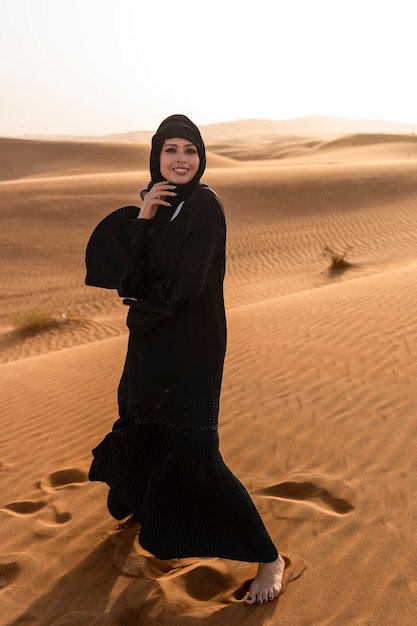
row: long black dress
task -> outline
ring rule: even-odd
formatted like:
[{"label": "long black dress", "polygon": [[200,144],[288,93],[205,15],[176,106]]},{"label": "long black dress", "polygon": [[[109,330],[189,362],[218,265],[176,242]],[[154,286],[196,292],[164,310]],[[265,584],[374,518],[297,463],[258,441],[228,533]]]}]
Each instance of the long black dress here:
[{"label": "long black dress", "polygon": [[106,482],[109,486],[108,509],[117,520],[132,513],[140,524],[139,540],[143,547],[161,559],[214,556],[245,561],[270,562],[277,558],[277,552],[248,493],[224,463],[220,454],[217,430],[220,392],[226,344],[226,327],[223,294],[226,229],[223,208],[215,193],[204,185],[199,185],[185,201],[170,207],[160,207],[154,219],[112,219],[104,229],[104,238],[122,240],[126,256],[126,267],[120,280],[119,293],[130,307],[127,322],[130,332],[126,360],[118,391],[119,417],[112,430],[93,451],[94,459],[89,473],[90,480]]}]

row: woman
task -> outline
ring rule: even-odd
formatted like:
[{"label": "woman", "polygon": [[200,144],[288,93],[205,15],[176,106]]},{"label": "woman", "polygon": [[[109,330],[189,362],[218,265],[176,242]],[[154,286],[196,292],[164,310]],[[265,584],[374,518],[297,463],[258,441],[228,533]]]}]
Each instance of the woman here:
[{"label": "woman", "polygon": [[212,556],[258,563],[258,571],[245,602],[249,604],[266,602],[277,597],[280,591],[285,564],[272,542],[248,493],[223,462],[219,449],[217,430],[220,392],[226,344],[226,327],[223,294],[226,228],[223,208],[216,194],[200,181],[206,166],[205,147],[198,128],[184,115],[173,115],[162,122],[153,138],[150,159],[151,182],[141,194],[143,201],[141,209],[125,207],[113,213],[100,223],[92,235],[86,251],[87,284],[116,289],[130,308],[126,321],[130,331],[126,360],[118,391],[119,417],[112,430],[95,449],[89,477],[109,484],[108,509],[119,520],[131,515],[140,523],[139,539],[142,546],[160,559]]}]

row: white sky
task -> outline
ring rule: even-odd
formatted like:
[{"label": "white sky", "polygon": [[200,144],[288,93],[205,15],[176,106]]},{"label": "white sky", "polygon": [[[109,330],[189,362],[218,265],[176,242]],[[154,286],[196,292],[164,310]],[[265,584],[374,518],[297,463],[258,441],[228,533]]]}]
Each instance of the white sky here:
[{"label": "white sky", "polygon": [[416,80],[417,43],[414,0],[207,0],[27,0],[0,0],[0,136],[14,136],[29,133],[98,134],[155,128],[164,117],[173,113],[184,113],[200,124],[249,118],[282,119],[314,114],[333,115],[357,119],[380,119],[417,124],[417,91]]}]

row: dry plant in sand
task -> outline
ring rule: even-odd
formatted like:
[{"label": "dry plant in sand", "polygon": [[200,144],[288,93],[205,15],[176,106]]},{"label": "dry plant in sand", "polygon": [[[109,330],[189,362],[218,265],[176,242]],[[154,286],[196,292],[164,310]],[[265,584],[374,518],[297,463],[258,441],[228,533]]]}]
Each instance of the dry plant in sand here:
[{"label": "dry plant in sand", "polygon": [[61,328],[73,320],[64,314],[63,314],[58,318],[52,316],[49,312],[39,308],[33,308],[28,310],[15,313],[10,320],[13,329],[10,333],[23,338],[33,336],[54,329]]},{"label": "dry plant in sand", "polygon": [[341,252],[327,245],[325,245],[322,252],[322,256],[326,258],[330,259],[330,263],[329,271],[334,272],[342,272],[348,269],[354,267],[352,263],[348,261],[346,257],[353,248],[352,246],[346,246]]}]

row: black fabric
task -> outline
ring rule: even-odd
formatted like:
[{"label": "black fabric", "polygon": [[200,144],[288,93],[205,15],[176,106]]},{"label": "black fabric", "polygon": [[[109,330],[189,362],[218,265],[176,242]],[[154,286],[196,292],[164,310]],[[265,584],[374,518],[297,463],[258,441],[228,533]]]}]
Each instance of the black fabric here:
[{"label": "black fabric", "polygon": [[137,218],[139,211],[138,207],[132,206],[127,206],[113,212],[101,221],[94,230],[88,242],[85,255],[86,273],[85,283],[90,286],[112,289],[118,289],[121,276],[130,263],[130,258],[126,239],[129,235],[129,229],[123,227],[123,222],[129,222],[133,219]]},{"label": "black fabric", "polygon": [[206,419],[214,413],[215,421],[213,428],[217,427],[217,409],[226,344],[226,327],[222,287],[225,268],[225,241],[226,231],[223,210],[215,194],[207,188],[202,188],[193,194],[173,221],[151,226],[146,243],[141,237],[142,231],[140,224],[131,224],[139,233],[138,243],[142,242],[144,250],[136,254],[138,261],[137,270],[125,273],[119,292],[122,296],[131,295],[123,301],[130,306],[127,321],[130,332],[126,363],[119,389],[119,408],[122,417],[148,419],[156,414],[153,406],[159,406],[158,415],[164,414],[163,421],[181,427],[196,421],[196,409],[204,413]]},{"label": "black fabric", "polygon": [[226,466],[219,452],[217,432],[201,432],[179,431],[156,424],[134,424],[116,429],[95,449],[96,460],[89,478],[104,480],[111,485],[108,500],[109,510],[116,519],[123,519],[127,514],[132,512],[141,525],[139,539],[142,546],[161,559],[211,556],[253,562],[266,562],[275,560],[277,553],[247,491]]},{"label": "black fabric", "polygon": [[94,457],[88,478],[108,483],[110,488],[108,506],[110,513],[119,520],[131,512],[141,524],[140,543],[160,559],[194,556],[214,556],[247,561],[274,561],[277,557],[277,552],[248,493],[223,462],[218,445],[218,424],[219,402],[226,343],[226,324],[223,295],[226,231],[223,207],[213,190],[198,183],[185,194],[185,201],[178,215],[172,219],[178,200],[170,207],[160,207],[153,220],[125,219],[123,211],[107,221],[100,232],[106,242],[114,238],[125,246],[125,265],[117,282],[119,294],[129,306],[127,321],[130,332],[125,364],[118,390],[119,416],[111,431],[93,451]]}]

